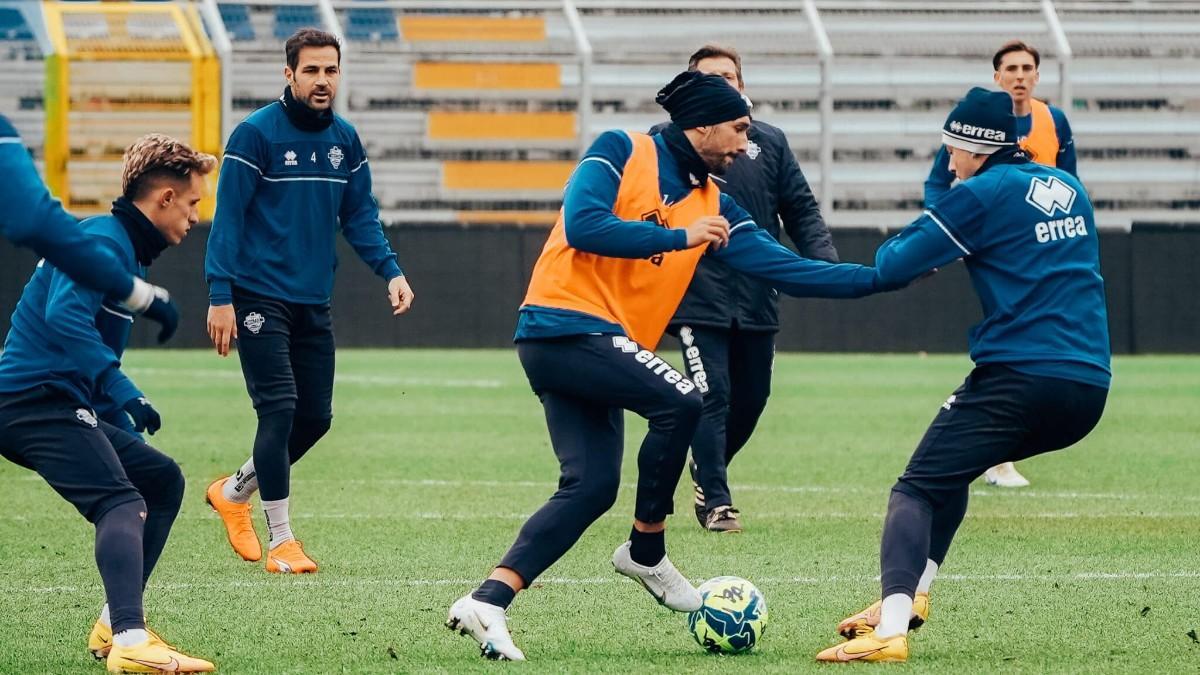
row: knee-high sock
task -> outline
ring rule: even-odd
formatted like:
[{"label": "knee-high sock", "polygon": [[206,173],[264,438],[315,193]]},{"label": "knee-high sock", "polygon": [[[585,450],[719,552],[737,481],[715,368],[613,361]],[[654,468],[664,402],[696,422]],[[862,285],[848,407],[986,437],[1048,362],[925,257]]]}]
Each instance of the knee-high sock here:
[{"label": "knee-high sock", "polygon": [[291,434],[294,414],[290,409],[261,416],[258,422],[258,427],[253,450],[253,460],[260,491],[260,498],[265,501],[275,501],[286,499],[290,493],[290,466],[288,450],[289,439]]},{"label": "knee-high sock", "polygon": [[952,541],[965,515],[967,509],[969,494],[969,486],[963,486],[959,491],[953,494],[933,512],[930,543],[929,559],[939,566],[943,564]]},{"label": "knee-high sock", "polygon": [[911,598],[914,594],[929,557],[931,523],[934,516],[929,502],[911,494],[899,484],[892,489],[881,544],[881,578],[883,599],[899,592]]},{"label": "knee-high sock", "polygon": [[144,527],[143,542],[143,589],[160,557],[182,502],[185,484],[183,475],[177,464],[172,463],[169,468],[163,471],[151,490],[145,487],[142,491],[147,507],[147,514]]},{"label": "knee-high sock", "polygon": [[95,557],[110,609],[111,625],[114,633],[134,629],[144,629],[143,590],[143,515],[148,507],[141,499],[119,505],[109,510],[96,522]]}]

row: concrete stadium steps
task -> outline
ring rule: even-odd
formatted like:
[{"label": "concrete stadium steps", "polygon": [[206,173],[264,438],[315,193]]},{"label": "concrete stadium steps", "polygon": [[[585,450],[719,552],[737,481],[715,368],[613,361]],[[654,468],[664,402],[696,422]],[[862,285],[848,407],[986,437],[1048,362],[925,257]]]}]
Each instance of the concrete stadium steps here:
[{"label": "concrete stadium steps", "polygon": [[575,143],[577,127],[577,117],[575,112],[503,112],[441,111],[435,110],[428,113],[426,134],[427,144],[432,147],[478,147],[501,146],[527,148],[534,146],[541,147],[569,147]]},{"label": "concrete stadium steps", "polygon": [[189,61],[132,61],[115,64],[110,61],[71,61],[69,65],[68,83],[72,106],[84,106],[93,100],[98,108],[108,102],[118,102],[131,105],[142,104],[156,106],[164,104],[186,103],[191,99],[194,75]]},{"label": "concrete stadium steps", "polygon": [[72,156],[94,157],[101,156],[120,158],[127,147],[150,130],[182,139],[189,139],[192,135],[192,116],[190,110],[138,112],[132,111],[88,111],[72,110],[68,115],[68,142]]},{"label": "concrete stadium steps", "polygon": [[22,58],[11,60],[0,60],[0,90],[6,94],[0,97],[0,113],[7,115],[22,109],[23,102],[34,100],[40,102],[43,96],[45,69],[44,61],[40,59],[27,59]]},{"label": "concrete stadium steps", "polygon": [[[974,86],[994,87],[989,64],[952,59],[878,59],[846,57],[835,59],[831,74],[834,101],[872,101],[904,108],[919,102],[938,102],[947,106]],[[1149,59],[1118,63],[1101,59],[1079,59],[1071,65],[1073,96],[1077,101],[1162,99],[1177,105],[1185,105],[1200,99],[1200,69],[1189,61],[1177,59]],[[628,110],[654,110],[653,95],[679,71],[679,62],[599,63],[594,68],[594,98],[601,107],[615,101]],[[748,95],[757,103],[771,104],[805,102],[813,106],[819,100],[820,72],[816,61],[797,58],[790,61],[747,63],[744,70]],[[1043,64],[1038,94],[1058,105],[1058,71],[1052,62]],[[563,68],[563,86],[578,86],[578,73],[573,69]]]},{"label": "concrete stadium steps", "polygon": [[1150,2],[1129,6],[1116,5],[1106,8],[1093,4],[1077,7],[1070,3],[1059,3],[1058,14],[1076,57],[1123,58],[1144,58],[1150,56],[1164,58],[1200,58],[1200,3],[1154,3]]},{"label": "concrete stadium steps", "polygon": [[[530,201],[553,202],[560,199],[564,183],[574,166],[574,162],[439,162],[431,160],[372,160],[372,171],[378,199],[382,207],[391,209],[423,201]],[[1124,208],[1163,209],[1171,202],[1200,201],[1200,160],[1168,162],[1134,160],[1130,161],[1089,161],[1081,163],[1080,176],[1094,201],[1110,204],[1130,204]],[[923,184],[929,170],[928,161],[842,162],[833,166],[834,201],[876,210],[889,208],[886,204],[907,203],[916,205],[923,201]],[[809,182],[817,186],[822,178],[819,166],[803,167]]]},{"label": "concrete stadium steps", "polygon": [[[1155,149],[1180,149],[1200,160],[1200,112],[1183,112],[1167,110],[1113,112],[1069,111],[1068,115],[1077,148],[1093,151]],[[861,111],[836,111],[832,119],[835,151],[877,150],[884,153],[903,151],[931,157],[940,145],[940,130],[945,118],[943,112]],[[762,110],[761,118],[785,131],[793,151],[817,150],[821,131],[819,114],[815,112],[777,112]],[[599,113],[589,120],[589,137],[593,138],[610,128],[644,131],[667,118],[662,113]]]}]

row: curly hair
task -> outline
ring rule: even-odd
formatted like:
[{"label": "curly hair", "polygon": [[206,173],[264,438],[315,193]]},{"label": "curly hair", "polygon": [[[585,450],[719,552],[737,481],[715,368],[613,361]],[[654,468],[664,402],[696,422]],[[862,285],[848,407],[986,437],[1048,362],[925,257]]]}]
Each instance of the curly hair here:
[{"label": "curly hair", "polygon": [[146,135],[134,141],[125,152],[123,159],[122,192],[127,199],[134,200],[140,198],[156,184],[164,179],[185,183],[192,171],[204,176],[214,170],[217,164],[216,158],[212,155],[195,151],[185,143],[166,135],[154,133]]}]

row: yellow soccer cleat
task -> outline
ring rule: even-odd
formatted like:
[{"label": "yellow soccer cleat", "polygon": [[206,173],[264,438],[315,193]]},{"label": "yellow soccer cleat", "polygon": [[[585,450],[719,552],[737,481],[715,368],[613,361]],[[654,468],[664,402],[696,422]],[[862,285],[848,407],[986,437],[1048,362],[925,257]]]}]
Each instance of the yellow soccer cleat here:
[{"label": "yellow soccer cleat", "polygon": [[289,573],[293,574],[314,573],[318,571],[317,564],[305,554],[299,541],[293,539],[285,542],[271,549],[267,555],[266,570],[273,573]]},{"label": "yellow soccer cleat", "polygon": [[234,550],[246,561],[256,562],[262,558],[262,549],[252,521],[250,503],[241,504],[230,501],[223,496],[222,487],[228,477],[222,477],[210,484],[206,491],[206,502],[220,517],[224,525],[228,539]]},{"label": "yellow soccer cleat", "polygon": [[[848,640],[871,631],[880,623],[881,601],[877,601],[864,610],[843,620],[837,627],[837,632]],[[928,619],[930,608],[929,593],[918,593],[914,596],[913,605],[913,613],[909,623],[909,630],[914,630],[921,627]]]},{"label": "yellow soccer cleat", "polygon": [[908,646],[906,634],[882,640],[875,637],[872,629],[863,635],[822,651],[816,657],[817,661],[841,663],[855,661],[878,662],[903,662],[908,660]]},{"label": "yellow soccer cleat", "polygon": [[[112,630],[110,626],[103,623],[98,619],[94,625],[88,637],[88,650],[98,661],[107,657],[112,647]],[[161,645],[171,649],[175,649],[147,626],[146,630],[151,643]]]},{"label": "yellow soccer cleat", "polygon": [[152,639],[132,647],[124,647],[113,645],[107,657],[107,671],[114,673],[180,673],[213,672],[215,668],[214,664],[208,661],[188,656],[160,642],[156,644]]}]

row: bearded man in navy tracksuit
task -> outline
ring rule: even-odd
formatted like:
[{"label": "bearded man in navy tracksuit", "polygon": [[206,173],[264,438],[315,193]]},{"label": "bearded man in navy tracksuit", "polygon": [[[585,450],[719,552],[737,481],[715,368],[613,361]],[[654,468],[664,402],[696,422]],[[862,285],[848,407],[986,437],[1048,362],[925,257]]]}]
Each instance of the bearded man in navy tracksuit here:
[{"label": "bearded man in navy tracksuit", "polygon": [[[0,359],[0,456],[34,471],[95,526],[95,555],[107,601],[88,639],[88,649],[114,672],[204,672],[214,670],[211,663],[182,654],[146,628],[142,591],[164,547],[183,496],[184,478],[176,462],[141,440],[139,432],[155,433],[161,426],[160,414],[119,368],[132,316],[101,292],[81,284],[47,261],[42,261],[21,296]],[[120,264],[123,274],[143,278],[149,265],[166,247],[179,244],[198,219],[197,206],[205,190],[203,176],[215,168],[216,160],[166,136],[152,134],[136,141],[125,155],[123,196],[114,203],[111,215],[90,218],[82,224],[82,233]],[[96,411],[103,408],[110,413],[98,421]]]},{"label": "bearded man in navy tracksuit", "polygon": [[335,266],[335,235],[339,229],[361,258],[386,282],[393,314],[405,313],[414,297],[385,236],[371,189],[371,175],[365,151],[354,128],[331,111],[340,75],[340,46],[333,34],[303,28],[286,41],[287,85],[280,99],[254,112],[236,127],[228,142],[218,184],[218,203],[208,244],[206,274],[210,290],[209,333],[219,354],[226,356],[235,337],[246,385],[259,419],[251,457],[234,476],[213,481],[206,492],[206,500],[221,517],[232,547],[244,560],[258,561],[263,553],[250,516],[250,497],[259,489],[270,534],[266,571],[281,573],[315,572],[318,566],[305,553],[291,531],[288,510],[290,468],[331,428],[334,369],[334,342],[329,305]]}]

